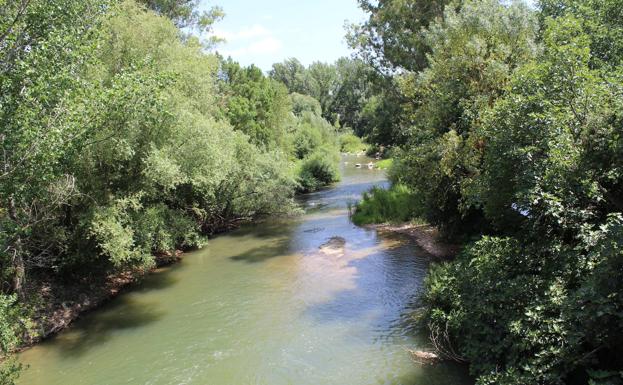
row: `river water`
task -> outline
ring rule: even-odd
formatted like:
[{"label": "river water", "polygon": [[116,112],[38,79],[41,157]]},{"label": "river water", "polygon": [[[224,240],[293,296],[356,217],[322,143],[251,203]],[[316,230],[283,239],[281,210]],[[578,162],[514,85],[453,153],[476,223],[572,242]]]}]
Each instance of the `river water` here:
[{"label": "river water", "polygon": [[354,168],[355,162],[366,163],[368,159],[346,156],[342,162],[343,180],[333,188],[305,196],[302,203],[307,213],[301,217],[249,226],[211,240],[206,248],[186,255],[183,262],[149,276],[133,290],[118,297],[100,309],[88,314],[63,333],[21,354],[20,361],[29,366],[18,383],[32,385],[116,384],[299,385],[381,385],[455,385],[471,383],[464,367],[448,364],[424,367],[412,362],[406,349],[426,348],[426,338],[418,335],[411,320],[430,260],[423,251],[404,237],[378,234],[373,230],[356,227],[349,221],[347,206],[373,185],[384,185],[386,181],[383,171]]}]

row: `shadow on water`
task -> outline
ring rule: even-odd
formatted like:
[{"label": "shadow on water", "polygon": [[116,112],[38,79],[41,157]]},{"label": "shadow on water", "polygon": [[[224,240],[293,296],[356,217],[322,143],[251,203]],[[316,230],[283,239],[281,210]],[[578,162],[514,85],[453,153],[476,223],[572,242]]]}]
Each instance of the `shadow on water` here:
[{"label": "shadow on water", "polygon": [[88,316],[78,321],[66,332],[50,339],[47,343],[54,343],[61,347],[64,354],[72,356],[82,356],[89,349],[100,345],[113,337],[118,332],[126,330],[137,329],[161,319],[165,314],[157,304],[143,303],[136,303],[127,297],[123,296],[117,298],[98,310],[97,317]]},{"label": "shadow on water", "polygon": [[292,232],[292,223],[300,218],[286,218],[269,219],[264,221],[243,225],[239,228],[223,234],[217,235],[210,239],[216,239],[220,237],[236,238],[249,237],[260,239],[268,239],[273,238],[276,236],[289,236]]},{"label": "shadow on water", "polygon": [[141,280],[139,284],[134,287],[133,290],[142,292],[154,290],[161,290],[166,289],[180,282],[179,276],[171,273],[179,269],[183,266],[180,263],[161,268],[151,273],[142,280]]},{"label": "shadow on water", "polygon": [[275,240],[273,244],[269,245],[252,248],[252,249],[228,258],[234,261],[239,261],[249,263],[260,263],[273,258],[282,256],[288,252],[290,242],[288,238],[284,238]]},{"label": "shadow on water", "polygon": [[426,381],[422,383],[422,378],[419,376],[414,376],[410,374],[403,375],[395,379],[391,384],[402,385],[425,385],[434,384],[438,385],[457,384],[473,384],[474,380],[470,378],[467,366],[452,362],[445,362],[441,365],[422,365],[414,362],[414,364],[419,366],[426,371]]},{"label": "shadow on water", "polygon": [[[112,299],[101,307],[97,309],[97,313],[90,313],[79,319],[64,333],[54,336],[43,344],[57,344],[62,347],[63,353],[72,356],[81,356],[90,348],[104,342],[113,337],[116,332],[124,330],[137,329],[160,320],[166,313],[155,303],[136,303],[126,292]],[[133,292],[143,292],[168,289],[179,282],[179,277],[171,273],[180,268],[182,264],[176,264],[155,271],[132,287]]]}]

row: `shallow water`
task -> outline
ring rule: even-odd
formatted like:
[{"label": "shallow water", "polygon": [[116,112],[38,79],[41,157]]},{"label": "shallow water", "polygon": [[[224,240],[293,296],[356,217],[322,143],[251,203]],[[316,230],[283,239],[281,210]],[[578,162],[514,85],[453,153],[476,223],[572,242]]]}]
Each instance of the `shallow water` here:
[{"label": "shallow water", "polygon": [[407,239],[356,227],[348,219],[347,203],[358,199],[364,190],[386,183],[383,171],[354,168],[354,163],[368,163],[368,158],[344,157],[342,182],[333,188],[305,196],[302,201],[308,213],[299,218],[253,225],[213,239],[205,249],[187,255],[181,263],[151,275],[133,290],[118,297],[102,308],[85,316],[65,332],[21,354],[19,360],[30,366],[21,377],[19,384],[40,385],[106,384],[151,384],[278,385],[283,384],[344,385],[391,384],[454,385],[471,383],[463,367],[449,364],[422,367],[412,362],[406,349],[426,347],[426,338],[419,336],[410,321],[429,263],[426,254]]}]

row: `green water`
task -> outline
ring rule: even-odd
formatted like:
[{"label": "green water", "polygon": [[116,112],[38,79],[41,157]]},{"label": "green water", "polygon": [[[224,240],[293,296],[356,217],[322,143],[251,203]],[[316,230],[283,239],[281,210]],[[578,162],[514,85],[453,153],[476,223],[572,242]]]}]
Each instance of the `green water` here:
[{"label": "green water", "polygon": [[471,384],[464,368],[450,364],[422,367],[412,362],[406,349],[426,346],[426,339],[417,335],[408,316],[415,307],[429,261],[424,253],[406,239],[394,236],[382,237],[374,231],[356,227],[349,222],[346,207],[372,185],[386,183],[382,171],[354,168],[354,162],[367,163],[369,159],[346,157],[343,167],[343,181],[333,188],[303,197],[307,213],[299,218],[250,226],[212,240],[205,249],[187,255],[181,263],[152,275],[131,291],[118,297],[102,308],[85,316],[60,335],[21,354],[19,359],[29,366],[19,384],[38,385],[110,384],[154,384],[264,385],[297,384],[324,385],[410,384],[437,385]]}]

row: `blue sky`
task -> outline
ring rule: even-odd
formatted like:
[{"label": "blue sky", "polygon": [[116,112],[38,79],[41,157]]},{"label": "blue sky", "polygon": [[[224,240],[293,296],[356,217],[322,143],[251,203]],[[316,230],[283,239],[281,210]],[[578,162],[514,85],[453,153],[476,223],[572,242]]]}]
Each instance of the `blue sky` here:
[{"label": "blue sky", "polygon": [[[292,57],[298,58],[303,64],[308,65],[315,61],[332,62],[342,56],[348,56],[352,53],[345,41],[345,21],[360,23],[366,19],[366,15],[357,7],[357,0],[201,0],[201,6],[207,8],[214,5],[222,6],[226,14],[225,19],[215,25],[215,34],[226,39],[226,43],[219,44],[216,50],[226,57],[230,56],[243,65],[255,64],[265,71],[269,71],[273,63]],[[525,0],[530,4],[534,4],[537,0]]]},{"label": "blue sky", "polygon": [[202,0],[202,6],[219,5],[225,10],[226,18],[215,25],[215,34],[225,38],[227,42],[218,46],[216,50],[225,56],[230,56],[244,65],[255,64],[266,71],[270,69],[272,64],[290,57],[296,57],[305,65],[315,61],[333,62],[337,58],[350,55],[351,51],[346,44],[344,37],[345,33],[344,24],[346,20],[350,22],[362,22],[365,18],[364,13],[358,8],[356,0],[264,0],[260,1],[240,0]]}]

